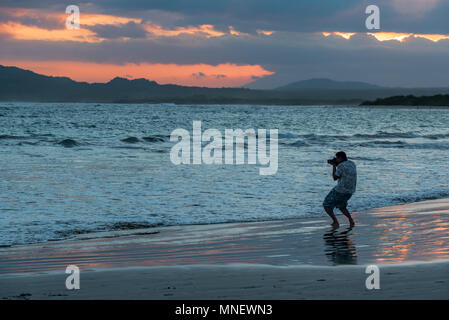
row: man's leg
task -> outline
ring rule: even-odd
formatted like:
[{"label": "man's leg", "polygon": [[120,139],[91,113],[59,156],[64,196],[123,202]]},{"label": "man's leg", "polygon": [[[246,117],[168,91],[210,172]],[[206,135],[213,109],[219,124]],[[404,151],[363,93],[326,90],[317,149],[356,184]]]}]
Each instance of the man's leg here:
[{"label": "man's leg", "polygon": [[325,206],[323,206],[327,214],[332,218],[333,222],[331,225],[336,228],[339,227],[339,223],[331,207]]},{"label": "man's leg", "polygon": [[344,208],[339,208],[342,213],[349,219],[350,226],[354,226],[355,224],[349,212],[346,207]]}]

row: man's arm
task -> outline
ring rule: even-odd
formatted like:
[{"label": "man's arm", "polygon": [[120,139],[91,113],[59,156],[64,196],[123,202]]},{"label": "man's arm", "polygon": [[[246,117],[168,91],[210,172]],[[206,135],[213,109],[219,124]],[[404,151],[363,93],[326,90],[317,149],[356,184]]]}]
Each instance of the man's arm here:
[{"label": "man's arm", "polygon": [[332,174],[334,181],[338,180],[340,177],[336,175],[336,167],[338,166],[334,165],[333,166],[333,170]]}]

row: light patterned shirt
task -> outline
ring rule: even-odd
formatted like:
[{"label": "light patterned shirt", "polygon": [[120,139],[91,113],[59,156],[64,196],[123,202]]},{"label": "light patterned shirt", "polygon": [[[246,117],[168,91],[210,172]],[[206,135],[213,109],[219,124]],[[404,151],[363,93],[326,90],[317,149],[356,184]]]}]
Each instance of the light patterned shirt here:
[{"label": "light patterned shirt", "polygon": [[339,164],[336,169],[336,175],[339,177],[337,186],[334,188],[336,192],[343,193],[348,193],[352,194],[356,191],[357,175],[356,166],[354,162],[348,160]]}]

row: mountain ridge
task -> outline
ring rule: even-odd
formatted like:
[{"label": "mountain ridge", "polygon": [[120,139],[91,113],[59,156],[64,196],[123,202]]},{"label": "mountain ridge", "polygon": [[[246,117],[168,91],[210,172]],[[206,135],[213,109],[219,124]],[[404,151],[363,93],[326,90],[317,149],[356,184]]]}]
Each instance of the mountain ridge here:
[{"label": "mountain ridge", "polygon": [[338,90],[361,89],[377,89],[386,88],[380,86],[364,82],[356,81],[339,81],[326,78],[313,78],[309,79],[297,81],[275,88],[275,90],[286,90],[309,89],[327,89]]},{"label": "mountain ridge", "polygon": [[[129,79],[121,77],[115,77],[106,83],[96,83],[78,82],[67,77],[58,77],[42,75],[29,70],[19,68],[0,65],[0,101],[47,102],[82,102],[105,103],[164,103],[187,104],[241,104],[286,105],[356,105],[364,101],[398,95],[422,95],[449,94],[449,88],[386,88],[368,84],[367,88],[364,84],[353,89],[353,82],[340,82],[328,79],[324,81],[328,84],[327,88],[302,88],[291,90],[268,90],[241,88],[216,88],[184,86],[173,84],[159,84],[155,81],[142,78],[136,79]],[[318,79],[321,84],[324,79]],[[312,79],[309,84],[316,81]]]}]

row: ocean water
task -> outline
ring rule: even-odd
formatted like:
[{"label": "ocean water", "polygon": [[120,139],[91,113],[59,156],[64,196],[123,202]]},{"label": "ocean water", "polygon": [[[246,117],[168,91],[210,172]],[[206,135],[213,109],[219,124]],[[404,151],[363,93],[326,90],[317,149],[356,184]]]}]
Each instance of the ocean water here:
[{"label": "ocean water", "polygon": [[[331,168],[325,161],[343,149],[358,166],[358,186],[348,208],[352,211],[449,196],[449,110],[439,109],[369,108],[323,106],[221,106],[215,105],[197,106],[65,103],[0,103],[0,245],[34,243],[71,238],[74,234],[153,226],[266,220],[325,216],[321,206],[324,197],[335,184],[331,176]],[[174,165],[170,160],[170,134],[174,129],[183,128],[191,132],[193,120],[202,120],[203,130],[213,128],[224,133],[224,129],[279,129],[279,170],[272,176],[259,176],[259,165]]]}]

